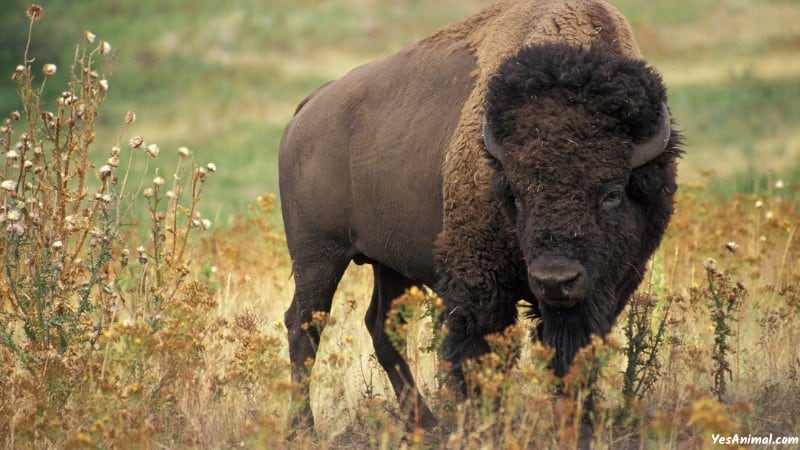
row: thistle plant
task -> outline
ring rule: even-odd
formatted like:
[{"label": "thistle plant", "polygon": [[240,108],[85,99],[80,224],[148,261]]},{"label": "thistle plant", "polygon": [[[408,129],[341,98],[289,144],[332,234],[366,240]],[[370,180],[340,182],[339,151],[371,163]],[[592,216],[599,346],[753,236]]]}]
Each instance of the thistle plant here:
[{"label": "thistle plant", "polygon": [[431,339],[424,348],[424,352],[437,352],[442,339],[439,320],[443,307],[441,299],[434,295],[430,295],[424,290],[414,286],[409,289],[402,295],[393,301],[385,322],[385,330],[393,346],[403,355],[407,350],[407,342],[409,327],[415,318],[421,321],[429,318],[430,335]]},{"label": "thistle plant", "polygon": [[[37,75],[34,58],[28,56],[33,26],[45,13],[41,7],[33,5],[28,8],[30,27],[22,64],[17,66],[12,76],[21,98],[21,111],[11,112],[0,129],[0,144],[5,156],[0,187],[0,248],[4,262],[0,284],[0,295],[6,303],[0,308],[2,343],[21,355],[31,350],[55,349],[63,354],[73,338],[93,341],[115,314],[116,305],[127,297],[118,280],[122,268],[128,265],[129,250],[121,228],[131,220],[132,207],[142,196],[146,198],[151,226],[151,242],[138,248],[138,288],[132,294],[159,303],[175,294],[186,270],[188,237],[191,229],[208,229],[212,224],[200,216],[197,207],[204,181],[216,168],[213,163],[201,168],[183,161],[191,158],[189,150],[181,147],[171,189],[165,191],[163,178],[156,174],[150,187],[132,182],[131,168],[137,152],[156,158],[160,152],[157,144],[146,144],[140,135],[129,140],[130,151],[125,155],[119,141],[111,146],[106,164],[93,163],[96,121],[109,90],[112,64],[112,46],[88,31],[84,33],[84,42],[76,48],[66,90],[51,103],[42,98],[45,86],[58,70],[55,64],[45,63]],[[127,113],[120,135],[135,121],[135,114]],[[187,178],[189,182],[188,202],[181,191]],[[128,158],[128,165],[120,167],[122,158]]]},{"label": "thistle plant", "polygon": [[671,304],[671,298],[662,305],[654,295],[638,294],[631,301],[623,329],[627,342],[625,353],[627,357],[627,364],[624,372],[623,387],[623,394],[628,399],[642,396],[651,389],[658,378],[660,366],[658,356],[664,342],[668,316]]},{"label": "thistle plant", "polygon": [[[89,159],[89,150],[95,139],[95,125],[99,108],[108,94],[110,67],[110,45],[102,40],[99,45],[88,40],[76,49],[68,86],[49,108],[42,97],[46,83],[58,72],[56,65],[48,63],[41,66],[41,75],[36,73],[35,59],[28,56],[33,25],[45,14],[40,6],[32,5],[27,11],[31,26],[23,60],[12,75],[20,96],[22,112],[14,111],[4,120],[0,135],[0,145],[5,155],[0,193],[0,248],[4,262],[0,284],[0,295],[4,300],[0,332],[5,345],[28,359],[37,351],[54,349],[63,354],[74,337],[87,338],[86,332],[97,327],[86,314],[112,302],[115,289],[113,278],[107,269],[114,256],[120,223],[113,205],[118,196],[114,188],[117,179],[110,172],[97,173]],[[16,338],[21,333],[25,339]]]},{"label": "thistle plant", "polygon": [[[144,367],[159,347],[173,348],[185,341],[181,354],[163,354],[164,367],[193,364],[203,345],[195,337],[208,326],[197,324],[203,319],[194,312],[212,307],[211,293],[200,284],[184,282],[190,261],[189,235],[196,230],[208,229],[212,224],[200,215],[198,205],[204,183],[217,167],[211,164],[198,168],[187,148],[178,149],[177,164],[168,190],[164,178],[149,173],[149,161],[159,156],[159,146],[134,135],[125,145],[120,141],[136,118],[133,112],[126,113],[118,138],[104,157],[97,147],[96,128],[101,107],[109,92],[113,56],[112,45],[87,31],[76,48],[66,87],[56,99],[45,99],[45,86],[62,70],[52,63],[38,64],[29,54],[34,24],[44,16],[43,8],[33,5],[26,10],[30,23],[23,59],[11,76],[21,100],[19,110],[10,113],[0,126],[0,147],[5,157],[0,172],[0,316],[0,353],[11,370],[0,377],[0,385],[14,387],[14,394],[0,402],[0,436],[10,436],[11,441],[0,441],[0,445],[13,443],[15,422],[35,420],[32,440],[44,446],[67,425],[54,418],[90,386],[115,391],[125,399],[139,392],[148,372]],[[137,232],[130,225],[137,222],[135,204],[147,202],[150,237],[136,246]],[[134,161],[146,159],[141,181],[135,180]],[[164,327],[171,328],[157,340],[154,333]],[[119,356],[117,368],[108,358]],[[13,406],[14,398],[26,400]],[[120,348],[133,349],[128,353],[120,353]],[[136,247],[135,260],[129,249]]]},{"label": "thistle plant", "polygon": [[707,277],[707,288],[703,293],[713,326],[714,342],[712,353],[713,367],[712,371],[713,379],[712,393],[722,402],[726,397],[728,380],[732,379],[732,374],[730,359],[735,350],[730,340],[737,335],[732,323],[738,321],[738,312],[748,292],[741,283],[732,283],[730,276],[718,268],[715,259],[707,258],[703,264]]}]

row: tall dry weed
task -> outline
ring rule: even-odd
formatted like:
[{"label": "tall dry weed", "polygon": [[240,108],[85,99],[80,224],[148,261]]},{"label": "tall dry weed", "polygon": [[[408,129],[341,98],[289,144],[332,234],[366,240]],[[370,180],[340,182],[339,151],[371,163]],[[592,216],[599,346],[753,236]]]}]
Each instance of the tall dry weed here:
[{"label": "tall dry weed", "polygon": [[[231,320],[219,315],[216,293],[208,283],[199,281],[193,234],[209,229],[212,223],[202,216],[199,203],[205,182],[217,171],[215,164],[197,165],[190,150],[181,146],[173,155],[174,169],[162,175],[150,168],[152,159],[165,157],[158,145],[130,131],[137,118],[131,111],[123,118],[118,140],[105,145],[95,141],[104,101],[112,90],[113,47],[87,30],[75,48],[72,66],[65,71],[53,64],[36,62],[32,42],[34,24],[44,17],[44,9],[33,4],[26,12],[30,25],[22,60],[12,73],[20,98],[20,109],[7,115],[0,130],[0,146],[5,154],[0,176],[0,352],[0,446],[6,448],[152,447],[158,444],[207,447],[243,442],[264,415],[258,409],[268,394],[258,390],[258,386],[275,387],[268,377],[280,378],[281,367],[271,355],[281,347],[244,313]],[[55,82],[64,71],[68,81],[58,98],[45,98],[45,86]],[[250,409],[232,416],[230,402],[246,405],[251,398]]]}]

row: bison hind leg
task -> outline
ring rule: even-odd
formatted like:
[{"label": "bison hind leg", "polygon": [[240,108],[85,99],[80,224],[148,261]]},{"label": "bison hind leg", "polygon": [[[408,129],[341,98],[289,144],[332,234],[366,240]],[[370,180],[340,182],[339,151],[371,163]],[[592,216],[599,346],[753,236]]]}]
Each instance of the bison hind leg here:
[{"label": "bison hind leg", "polygon": [[295,292],[291,303],[283,318],[288,332],[289,351],[291,366],[291,378],[296,387],[292,394],[292,405],[290,413],[292,436],[314,429],[314,421],[309,398],[310,393],[309,378],[316,356],[322,330],[325,324],[325,315],[330,312],[335,291],[350,261],[350,257],[345,252],[331,251],[323,251],[319,249],[331,249],[332,246],[313,246],[307,245],[306,249],[316,249],[310,256],[302,251],[293,261],[293,274],[295,285]]},{"label": "bison hind leg", "polygon": [[424,402],[417,388],[408,364],[387,335],[385,327],[387,315],[391,307],[392,301],[403,294],[406,289],[416,284],[411,280],[383,265],[378,263],[373,263],[374,287],[371,302],[365,317],[365,324],[371,335],[376,356],[378,361],[386,372],[397,397],[402,413],[408,416],[409,425],[420,426],[426,429],[433,429],[437,423],[433,415]]}]

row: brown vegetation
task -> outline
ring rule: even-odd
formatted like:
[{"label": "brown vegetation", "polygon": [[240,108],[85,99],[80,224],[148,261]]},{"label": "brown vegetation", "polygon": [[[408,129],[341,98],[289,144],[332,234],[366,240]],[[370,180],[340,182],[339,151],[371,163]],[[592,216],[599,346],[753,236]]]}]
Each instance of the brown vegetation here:
[{"label": "brown vegetation", "polygon": [[[198,187],[211,175],[178,153],[175,158],[183,184],[173,186],[172,173],[125,181],[125,163],[111,164],[118,147],[121,161],[149,159],[157,149],[130,149],[131,130],[123,125],[119,142],[94,143],[92,130],[110,81],[96,41],[77,53],[74,75],[60,100],[39,98],[39,84],[48,80],[42,62],[26,61],[15,74],[25,108],[7,115],[0,138],[5,158],[0,199],[2,204],[0,296],[0,446],[6,448],[287,447],[285,425],[291,405],[285,330],[280,320],[291,298],[291,274],[281,231],[274,227],[274,196],[264,195],[229,228],[213,230],[198,240],[190,237],[209,224],[196,216]],[[800,183],[773,179],[758,186],[758,195],[717,196],[706,192],[706,182],[681,186],[675,215],[643,286],[619,321],[611,338],[584,351],[568,377],[563,398],[553,397],[554,376],[544,365],[552,351],[528,340],[526,327],[516,327],[492,340],[494,351],[469,373],[484,386],[483,396],[458,405],[436,380],[436,330],[429,318],[437,303],[420,288],[400,298],[397,313],[411,319],[394,333],[404,347],[423,392],[445,425],[438,434],[407,433],[398,414],[391,389],[376,361],[369,357],[372,345],[363,324],[371,282],[368,268],[352,266],[341,284],[323,334],[311,400],[318,417],[318,435],[299,437],[293,448],[411,447],[422,448],[558,448],[575,441],[585,380],[599,374],[594,437],[604,446],[708,448],[713,433],[799,436],[800,427]],[[143,228],[129,227],[135,218],[127,209],[130,202],[141,204]],[[505,372],[509,355],[520,353],[520,362]],[[84,151],[100,145],[99,161]]]}]

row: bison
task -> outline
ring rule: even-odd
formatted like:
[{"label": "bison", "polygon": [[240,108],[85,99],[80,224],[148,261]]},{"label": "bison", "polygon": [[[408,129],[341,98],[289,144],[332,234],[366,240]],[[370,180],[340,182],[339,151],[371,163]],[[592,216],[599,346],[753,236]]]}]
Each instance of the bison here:
[{"label": "bison", "polygon": [[413,285],[427,285],[444,300],[447,333],[441,351],[457,384],[463,377],[462,364],[489,351],[485,336],[503,330],[518,320],[517,301],[528,302],[539,321],[535,334],[556,351],[551,365],[558,376],[565,374],[576,352],[594,335],[605,336],[642,279],[648,259],[656,249],[672,214],[681,137],[672,127],[664,84],[656,71],[643,62],[626,20],[608,4],[597,0],[503,0],[385,59],[359,66],[339,80],[324,85],[300,103],[280,142],[279,181],[283,217],[296,290],[286,314],[292,374],[303,407],[295,416],[295,426],[313,426],[307,379],[320,337],[319,328],[306,326],[314,312],[328,312],[339,281],[350,261],[372,264],[375,285],[365,320],[378,360],[388,375],[402,410],[427,428],[437,422],[420,398],[408,365],[388,339],[383,326],[392,301]]}]

